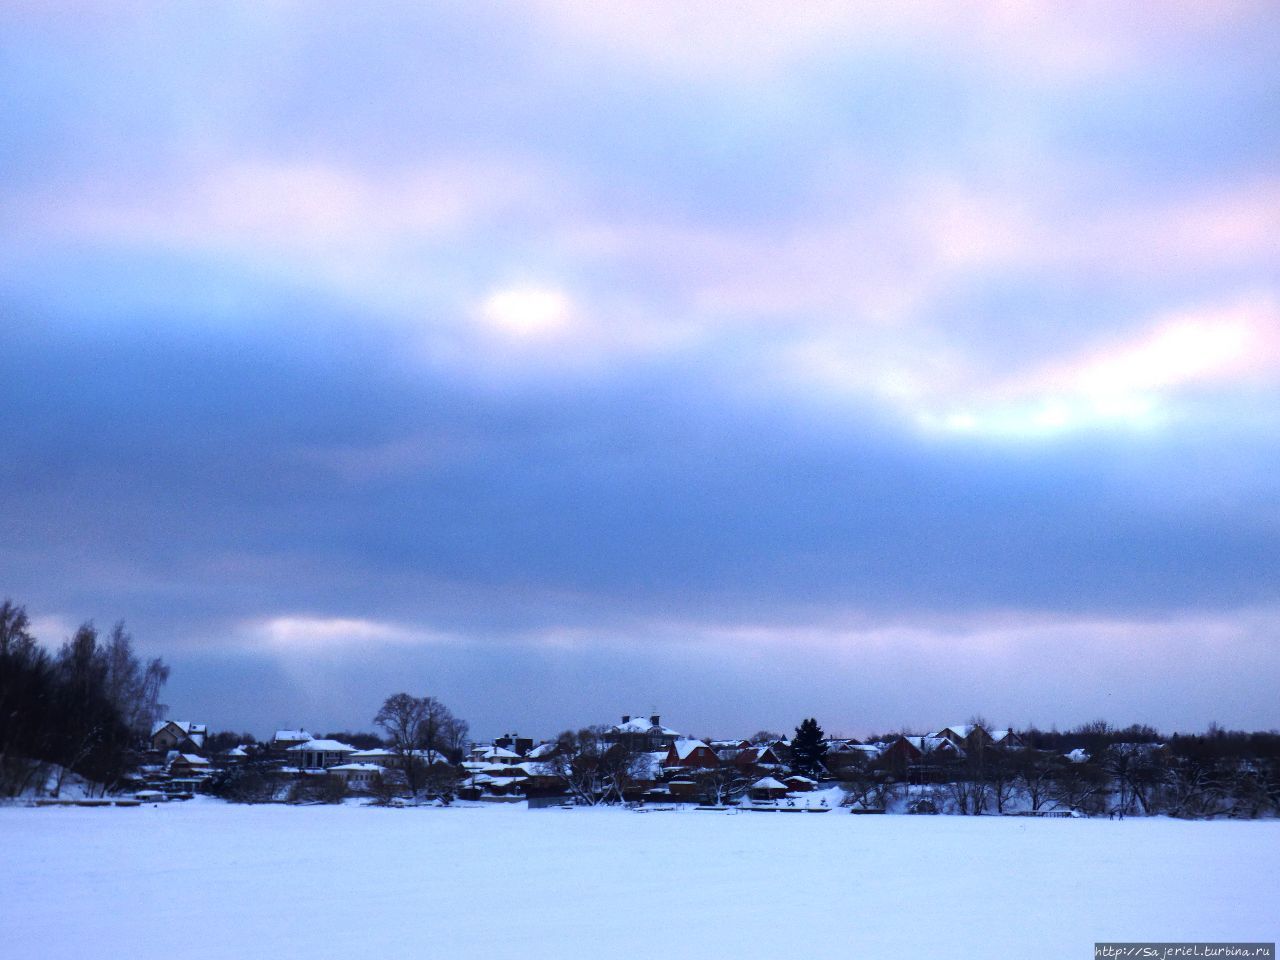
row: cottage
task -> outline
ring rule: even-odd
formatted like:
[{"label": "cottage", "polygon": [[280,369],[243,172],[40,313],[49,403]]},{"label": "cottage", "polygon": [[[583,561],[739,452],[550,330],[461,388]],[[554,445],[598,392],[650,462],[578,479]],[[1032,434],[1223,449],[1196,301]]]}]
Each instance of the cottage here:
[{"label": "cottage", "polygon": [[758,746],[750,746],[742,750],[731,760],[735,766],[743,770],[774,770],[781,769],[785,764],[775,745],[770,744]]},{"label": "cottage", "polygon": [[703,768],[719,767],[720,760],[710,746],[703,741],[690,739],[679,739],[670,745],[665,759],[665,767]]},{"label": "cottage", "polygon": [[751,800],[756,801],[764,801],[781,799],[785,797],[788,791],[786,784],[772,777],[765,777],[753,783],[748,792]]},{"label": "cottage", "polygon": [[207,733],[207,725],[181,721],[167,720],[154,724],[151,734],[151,745],[153,750],[163,753],[176,750],[182,753],[203,754],[205,740]]},{"label": "cottage", "polygon": [[186,754],[178,753],[169,764],[168,773],[171,779],[178,780],[202,779],[208,776],[212,770],[212,766],[209,760],[196,754]]}]

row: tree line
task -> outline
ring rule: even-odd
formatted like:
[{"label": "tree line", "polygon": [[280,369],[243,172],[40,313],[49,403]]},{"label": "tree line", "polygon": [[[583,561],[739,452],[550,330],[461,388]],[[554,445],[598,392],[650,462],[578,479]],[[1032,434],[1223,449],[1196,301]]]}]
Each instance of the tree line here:
[{"label": "tree line", "polygon": [[55,795],[69,773],[109,789],[137,766],[153,725],[166,709],[158,699],[171,671],[160,658],[143,661],[134,653],[132,638],[120,621],[102,636],[91,621],[84,623],[52,654],[32,636],[30,620],[25,608],[5,599],[0,605],[0,796],[16,796],[32,786],[43,787],[52,775]]}]

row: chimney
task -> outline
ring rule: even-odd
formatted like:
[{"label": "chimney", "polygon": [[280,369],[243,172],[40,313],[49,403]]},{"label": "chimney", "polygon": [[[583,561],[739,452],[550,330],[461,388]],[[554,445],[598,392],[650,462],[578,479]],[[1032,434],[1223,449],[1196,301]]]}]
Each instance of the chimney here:
[{"label": "chimney", "polygon": [[660,716],[657,714],[655,714],[650,716],[650,722],[652,726],[660,726]]},{"label": "chimney", "polygon": [[630,722],[632,716],[628,715],[622,715],[622,724],[626,724]]}]

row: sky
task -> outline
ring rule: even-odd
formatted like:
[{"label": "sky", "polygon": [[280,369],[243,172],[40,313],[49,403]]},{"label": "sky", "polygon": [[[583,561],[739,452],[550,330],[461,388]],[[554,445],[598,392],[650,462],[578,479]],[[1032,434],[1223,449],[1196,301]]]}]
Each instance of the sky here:
[{"label": "sky", "polygon": [[742,736],[815,717],[832,734],[935,728],[980,716],[999,726],[1150,723],[1162,729],[1280,728],[1280,11],[1273,3],[919,2],[915,4],[528,0],[518,3],[18,3],[0,7],[0,591],[27,606],[41,640],[56,646],[83,620],[127,622],[139,650],[174,667],[165,695],[174,715],[227,730],[366,729],[383,698],[401,690],[440,697],[480,735],[535,735],[652,712],[689,735]]}]

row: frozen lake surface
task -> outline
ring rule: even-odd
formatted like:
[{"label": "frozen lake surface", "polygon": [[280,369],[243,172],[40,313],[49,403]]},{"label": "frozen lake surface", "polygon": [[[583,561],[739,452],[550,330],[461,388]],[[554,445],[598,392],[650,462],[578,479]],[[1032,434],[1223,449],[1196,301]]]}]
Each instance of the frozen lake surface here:
[{"label": "frozen lake surface", "polygon": [[364,807],[244,807],[200,801],[134,809],[0,809],[0,957],[128,957],[134,960],[426,958],[756,958],[894,956],[928,958],[1090,958],[1096,940],[1274,941],[1280,933],[1280,823],[876,816],[625,811],[616,809],[527,811],[522,807],[387,810]]}]

